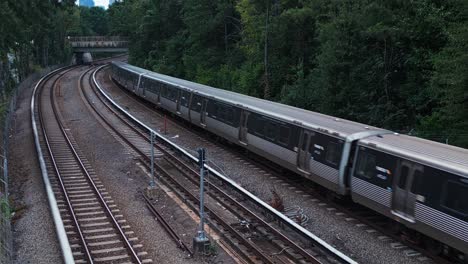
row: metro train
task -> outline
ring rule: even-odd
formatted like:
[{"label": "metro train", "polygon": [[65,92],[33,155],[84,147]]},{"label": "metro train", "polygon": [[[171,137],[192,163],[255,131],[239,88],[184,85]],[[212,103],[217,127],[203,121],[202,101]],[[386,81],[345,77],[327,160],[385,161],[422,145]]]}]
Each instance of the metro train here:
[{"label": "metro train", "polygon": [[365,206],[400,223],[423,237],[427,247],[436,253],[454,254],[468,263],[468,150],[410,136],[394,133],[390,131],[281,104],[199,84],[153,72],[121,62],[111,62],[111,77],[124,88],[191,123],[261,156],[321,185],[339,195],[348,196],[355,202]]}]

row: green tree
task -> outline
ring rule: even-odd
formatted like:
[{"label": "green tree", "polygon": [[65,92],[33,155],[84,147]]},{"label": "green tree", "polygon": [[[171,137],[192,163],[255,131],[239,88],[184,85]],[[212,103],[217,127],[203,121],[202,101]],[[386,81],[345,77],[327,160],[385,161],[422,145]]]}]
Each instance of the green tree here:
[{"label": "green tree", "polygon": [[103,36],[108,35],[109,31],[108,19],[108,15],[105,9],[101,7],[91,7],[91,8],[80,6],[79,8],[80,12],[80,16],[81,34],[79,35],[87,35],[91,36],[94,35]]},{"label": "green tree", "polygon": [[234,26],[236,22],[235,12],[233,2],[224,0],[212,1],[207,0],[201,1],[190,0],[184,1],[182,17],[185,28],[182,32],[186,37],[184,45],[185,49],[183,58],[185,77],[203,83],[224,88],[231,89],[231,81],[226,81],[226,77],[221,76],[223,72],[220,69],[232,63],[231,56],[236,55],[235,48],[236,39],[231,38],[238,29]]},{"label": "green tree", "polygon": [[[69,58],[70,52],[65,42],[65,38],[69,32],[68,29],[72,24],[76,24],[76,16],[69,16],[76,8],[73,1],[68,0],[60,2],[56,1],[43,1],[35,0],[31,1],[21,0],[16,1],[6,0],[0,3],[2,22],[0,26],[0,56],[2,63],[2,68],[5,69],[7,53],[15,57],[15,63],[13,66],[21,79],[31,72],[32,68],[60,63],[65,61]],[[5,80],[7,75],[4,70],[2,79]]]},{"label": "green tree", "polygon": [[437,140],[445,139],[462,146],[467,146],[466,102],[467,72],[466,54],[467,0],[416,0],[412,1],[390,0],[222,0],[209,1],[127,0],[109,7],[110,32],[130,36],[130,62],[155,71],[230,90],[281,102],[335,116],[406,133],[411,133]]},{"label": "green tree", "polygon": [[320,33],[318,37],[320,44],[320,50],[316,60],[317,66],[312,72],[310,78],[311,92],[317,96],[313,101],[317,104],[313,109],[325,113],[399,131],[410,131],[418,122],[419,117],[429,114],[433,105],[428,90],[429,82],[433,68],[431,58],[442,48],[446,41],[443,25],[447,15],[440,7],[423,0],[410,2],[392,1],[374,1],[370,4],[365,1],[341,1],[332,6],[330,16],[320,26]]},{"label": "green tree", "polygon": [[418,135],[439,141],[462,146],[468,148],[468,41],[468,2],[464,1],[450,1],[453,6],[451,16],[451,22],[448,28],[448,44],[437,54],[434,57],[435,72],[431,80],[431,89],[433,100],[438,103],[431,115],[423,117],[421,124],[418,128]]}]

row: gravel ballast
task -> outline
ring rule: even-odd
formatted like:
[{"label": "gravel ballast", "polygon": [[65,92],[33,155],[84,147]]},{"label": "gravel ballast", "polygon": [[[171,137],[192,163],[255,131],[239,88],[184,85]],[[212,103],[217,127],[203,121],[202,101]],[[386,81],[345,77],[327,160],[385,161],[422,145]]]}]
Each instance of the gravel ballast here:
[{"label": "gravel ballast", "polygon": [[[209,261],[205,259],[194,259],[188,258],[186,253],[181,251],[149,211],[141,195],[148,185],[148,175],[141,168],[138,161],[130,150],[110,134],[103,122],[98,120],[86,105],[85,100],[80,94],[77,85],[78,76],[74,76],[72,82],[63,89],[63,97],[59,98],[59,106],[66,121],[66,125],[71,131],[83,154],[92,165],[95,171],[117,206],[138,239],[154,263],[197,263]],[[189,217],[179,210],[174,210],[174,215],[177,215],[178,221],[184,223]],[[223,263],[233,263],[228,256],[221,254],[216,260],[222,259]],[[194,230],[188,230],[185,235],[191,237],[195,235]],[[197,226],[188,221],[187,226]],[[93,102],[98,100],[93,98]]]},{"label": "gravel ballast", "polygon": [[23,264],[28,263],[40,264],[53,263],[62,263],[61,254],[45,190],[35,148],[31,124],[30,107],[30,103],[32,92],[34,86],[23,87],[18,97],[17,105],[11,127],[9,166],[10,180],[11,187],[10,191],[13,202],[12,206],[15,213],[13,220],[14,256],[13,263]]}]

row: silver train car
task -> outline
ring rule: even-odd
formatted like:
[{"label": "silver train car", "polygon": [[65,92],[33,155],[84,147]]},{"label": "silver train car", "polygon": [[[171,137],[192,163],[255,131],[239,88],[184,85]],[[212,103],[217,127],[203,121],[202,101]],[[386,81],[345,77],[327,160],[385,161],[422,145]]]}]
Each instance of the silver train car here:
[{"label": "silver train car", "polygon": [[111,67],[113,79],[126,89],[166,110],[175,114],[189,122],[272,161],[313,181],[340,195],[349,196],[357,203],[361,204],[397,221],[411,230],[415,230],[422,234],[432,250],[439,252],[446,245],[457,254],[463,256],[468,262],[468,150],[391,132],[386,130],[240,94],[203,85],[149,71],[121,62],[112,62]]}]

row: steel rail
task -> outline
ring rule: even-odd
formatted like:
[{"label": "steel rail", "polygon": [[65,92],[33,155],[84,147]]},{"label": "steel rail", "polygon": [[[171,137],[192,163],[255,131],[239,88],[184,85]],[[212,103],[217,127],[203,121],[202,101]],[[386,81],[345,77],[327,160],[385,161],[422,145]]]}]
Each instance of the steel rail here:
[{"label": "steel rail", "polygon": [[[265,221],[260,217],[234,199],[215,185],[208,181],[209,186],[213,188],[219,194],[238,208],[265,227],[280,239],[288,244],[300,255],[312,263],[318,264],[321,263],[318,259],[305,250]],[[166,155],[165,160],[176,168],[190,181],[195,184],[199,183],[194,178],[188,175],[184,170],[188,170],[196,178],[198,178],[198,173],[188,166],[174,155],[159,145],[154,145]],[[273,262],[270,257],[265,255],[260,248],[250,242],[245,240],[240,233],[233,228],[222,219],[215,214],[212,214],[212,217],[239,240],[244,240],[248,247],[259,255],[265,262]],[[124,123],[136,133],[142,137],[150,144],[150,140],[147,136],[125,120],[113,109],[99,97],[98,97],[107,108],[112,112]],[[199,199],[190,192],[186,188],[183,184],[172,178],[170,173],[159,166],[157,168],[182,190],[189,195],[191,199],[199,203]],[[240,218],[244,217],[219,197],[212,195],[212,198],[217,201],[233,214]],[[138,149],[134,148],[135,151],[139,153],[144,158],[146,162],[150,162],[147,156]],[[288,255],[292,259],[297,258],[285,250],[285,255]],[[205,207],[208,212],[213,212],[210,208]],[[132,143],[124,139],[127,143],[132,145]],[[196,212],[199,208],[192,208]],[[243,254],[245,258],[249,258],[247,255]],[[114,130],[117,134],[119,132]],[[167,158],[169,155],[171,159]]]},{"label": "steel rail", "polygon": [[[234,237],[240,241],[244,241],[244,245],[251,250],[256,252],[257,256],[265,262],[268,263],[275,263],[272,258],[264,253],[257,245],[246,238],[239,232],[236,230],[228,223],[215,213],[212,209],[205,205],[204,208],[206,212],[211,213],[210,216],[211,218],[216,220],[219,224],[230,232]],[[158,167],[159,171],[160,171],[172,182],[180,189],[184,190],[185,194],[188,195],[191,200],[193,200],[195,205],[199,205],[200,201],[199,197],[188,190],[181,182],[170,176],[171,174],[166,170],[161,167]],[[196,206],[192,206],[193,210],[199,213],[199,208]],[[222,235],[226,235],[222,233]],[[247,257],[247,259],[251,259]]]},{"label": "steel rail", "polygon": [[[145,199],[150,210],[160,221],[163,227],[169,234],[181,249],[188,252],[190,256],[193,256],[193,252],[189,248],[175,232],[171,226],[165,220],[151,203],[147,197],[143,194],[144,199]],[[147,156],[137,148],[114,127],[96,108],[94,104],[85,92],[83,90],[83,95],[88,103],[94,111],[108,127],[112,129],[126,144],[132,147],[132,149],[138,153],[143,157]],[[91,76],[90,79],[91,81]]]},{"label": "steel rail", "polygon": [[[131,254],[131,258],[133,258],[137,263],[141,264],[142,262],[138,256],[132,245],[117,221],[108,205],[107,204],[104,198],[98,189],[94,181],[87,170],[66,133],[63,125],[58,116],[57,110],[55,105],[53,102],[52,104],[54,111],[54,113],[57,119],[62,132],[72,151],[74,155],[79,163],[82,170],[84,172],[92,186],[95,192],[99,198],[101,203],[106,210],[106,212],[112,221],[112,222],[117,229],[123,240],[129,250]],[[81,75],[78,82],[79,87],[81,87],[83,78],[87,73],[94,69],[90,69]],[[51,98],[53,95],[51,92]]]},{"label": "steel rail", "polygon": [[[208,182],[212,186],[218,190],[216,191],[243,211],[250,215],[285,242],[291,244],[291,247],[297,250],[301,256],[313,263],[317,264],[322,263],[313,256],[292,241],[252,212],[246,208],[216,186]],[[257,254],[264,262],[271,263],[275,263],[273,259],[267,255],[254,243],[244,237],[228,223],[214,213],[209,207],[205,206],[205,210],[208,212],[212,212],[211,216],[217,223],[230,232],[237,240],[242,241],[244,245]],[[188,190],[185,185],[172,177],[170,172],[169,172],[157,164],[158,170],[162,172],[171,182],[185,193],[196,204],[200,203],[199,198]],[[175,164],[171,159],[177,160],[185,169],[192,170],[190,168],[167,150],[159,146],[155,146],[159,149],[172,159],[164,158],[182,173],[187,179],[193,183],[199,183],[181,169],[180,166]],[[150,143],[150,141],[147,136],[125,120],[113,109],[108,104],[98,97],[109,110],[116,115],[116,117],[129,127],[136,133]],[[150,158],[121,135],[120,137],[136,151],[144,160],[144,165],[149,169]],[[213,196],[212,198],[217,201],[232,213],[242,219],[241,215],[219,197]],[[250,263],[254,263],[246,253],[240,250],[238,251]],[[175,188],[168,184],[169,187],[177,194],[184,199]],[[297,258],[285,251],[285,254],[292,259]],[[189,205],[194,211],[198,211],[199,208],[194,206]],[[232,241],[228,240],[228,243],[233,247],[237,247]],[[217,228],[221,235],[225,236],[226,235]],[[116,129],[112,128],[115,133],[120,134]],[[106,120],[103,121],[109,124]],[[98,114],[103,118],[99,112]]]},{"label": "steel rail", "polygon": [[[435,255],[421,245],[422,242],[416,242],[411,240],[411,237],[406,236],[402,236],[402,234],[396,234],[389,231],[388,225],[392,219],[382,218],[383,216],[371,211],[364,211],[369,210],[368,208],[356,206],[352,207],[345,206],[341,203],[334,200],[330,200],[322,194],[312,194],[309,189],[297,182],[291,180],[287,178],[288,183],[307,193],[312,195],[315,198],[322,200],[324,199],[331,203],[342,212],[357,219],[363,223],[371,227],[393,239],[400,242],[406,246],[432,259],[438,263],[449,264],[452,259],[444,258],[439,255]],[[165,117],[156,109],[150,106],[151,102],[146,101],[140,97],[136,97],[134,93],[126,89],[122,89],[126,97],[134,101],[158,116],[163,119]],[[256,162],[256,166],[259,166],[264,169],[269,171],[276,176],[282,178],[281,175],[276,172],[274,167],[270,164],[250,158],[251,161]],[[182,124],[178,123],[181,121],[167,120],[173,125],[185,130],[189,129]],[[109,80],[113,83],[118,86],[118,82],[109,75]],[[370,217],[361,215],[362,212],[371,213]],[[209,142],[220,147],[224,147],[218,142]],[[376,222],[371,219],[378,217],[380,221]],[[190,131],[199,136],[203,136],[198,132]],[[237,150],[233,150],[238,154],[241,153]],[[380,133],[385,131],[383,130],[378,132]],[[358,208],[358,212],[354,210]]]},{"label": "steel rail", "polygon": [[[263,260],[266,263],[275,263],[270,257],[266,255],[253,243],[244,237],[229,224],[215,214],[212,214],[212,218],[216,219],[217,222],[226,229],[230,231],[233,236],[240,241],[243,241],[244,246],[255,252],[256,252],[256,256]],[[95,110],[97,115],[125,142],[136,152],[144,159],[144,166],[148,169],[150,165],[149,164],[151,159],[131,142],[126,138],[97,110],[93,104],[91,104],[90,98],[86,97],[86,98],[90,104]],[[185,188],[183,184],[182,184],[170,176],[172,175],[160,166],[156,165],[158,169],[165,174],[170,181],[174,183],[177,187],[181,189],[194,201],[199,204],[198,198],[192,193]],[[133,126],[116,113],[108,104],[102,101],[105,106],[121,120],[124,124],[130,128],[136,133],[147,140],[146,135],[145,135],[140,131]],[[255,263],[251,259],[246,253],[239,249],[240,253],[250,263]],[[194,211],[198,211],[198,207],[190,206]],[[211,212],[213,211],[205,206],[207,212]],[[233,243],[229,241],[232,247],[238,247]],[[177,191],[168,184],[175,192],[176,194],[180,195]],[[103,100],[100,97],[99,100]]]},{"label": "steel rail", "polygon": [[188,252],[190,257],[194,255],[192,251],[182,240],[175,231],[164,218],[157,210],[148,197],[144,194],[143,193],[143,197],[147,203],[147,205],[151,212],[156,216],[158,221],[162,224],[164,228],[178,245],[181,248],[185,251]]},{"label": "steel rail", "polygon": [[[210,166],[205,164],[205,168],[213,175],[240,193],[244,195],[260,207],[274,215],[283,223],[305,237],[341,262],[346,263],[355,264],[356,262],[315,235],[266,203],[242,187],[232,180],[226,177]],[[198,158],[177,145],[133,116],[114,101],[101,87],[97,81],[96,77],[96,73],[103,69],[106,65],[100,67],[95,71],[93,73],[93,82],[100,92],[105,97],[120,111],[137,124],[155,135],[162,141],[173,149],[194,162],[198,163]]]},{"label": "steel rail", "polygon": [[[38,105],[38,109],[39,117],[41,124],[43,135],[48,152],[54,168],[56,174],[60,184],[61,189],[66,200],[67,206],[75,224],[75,227],[80,237],[81,242],[86,254],[86,257],[89,263],[94,263],[79,223],[72,206],[68,193],[65,186],[54,155],[49,140],[49,136],[46,129],[43,115],[41,110],[42,104],[41,100],[39,100]],[[74,69],[74,67],[63,72],[60,77],[53,81],[52,87],[54,87],[66,73]],[[38,96],[39,98],[43,92],[42,88]],[[52,98],[53,88],[51,90],[51,96]]]},{"label": "steel rail", "polygon": [[[240,213],[236,211],[230,203],[241,210],[252,218],[254,222],[256,221],[262,225],[277,237],[290,245],[292,249],[296,249],[297,253],[312,263],[318,264],[322,263],[319,260],[304,249],[295,243],[261,218],[215,185],[209,181],[206,182],[211,189],[211,191],[217,192],[221,197],[214,195],[209,196],[214,199],[230,212],[240,218],[244,218]],[[192,169],[167,151],[161,148],[159,148],[172,158],[166,158],[167,161],[176,168],[191,182],[195,185],[199,182],[192,177],[193,176],[197,178],[199,177],[196,171],[192,176],[189,175],[183,170],[192,170]],[[217,220],[221,225],[232,233],[239,239],[243,239],[242,235],[228,224],[224,223],[224,221],[213,212],[210,208],[206,206],[206,212],[212,212],[211,217]],[[178,186],[183,189],[186,189],[184,184],[176,180],[171,180]],[[187,190],[191,198],[199,204],[199,198],[191,193]],[[170,177],[169,171],[159,167],[159,170],[166,176]],[[255,250],[261,253],[265,259],[269,259],[269,257],[263,254],[259,248],[257,248],[254,244]],[[291,258],[298,258],[293,256],[287,251],[284,253]],[[176,159],[181,165],[176,165],[172,160]],[[228,202],[222,201],[223,198],[229,201]],[[180,166],[186,167],[181,169]],[[196,211],[198,208],[194,208]]]},{"label": "steel rail", "polygon": [[[303,257],[313,263],[321,263],[315,257],[283,234],[256,214],[241,204],[240,203],[218,187],[209,181],[207,181],[208,186],[218,193],[224,198],[239,208],[252,218],[260,223],[278,237],[287,243]],[[197,179],[199,176],[197,171],[195,171],[170,152],[160,146],[156,145],[156,147],[166,155],[165,160],[175,167],[179,169],[182,174],[193,183],[197,185],[198,181],[183,171],[184,169],[188,171]],[[103,101],[102,102],[107,106],[109,110],[114,112],[118,118],[135,132],[145,139],[149,144],[150,141],[145,134],[138,130],[121,117]],[[239,213],[236,211],[219,197],[213,196],[212,198],[216,200],[236,216],[241,217]],[[239,238],[239,234],[232,227],[223,225]],[[170,177],[170,173],[158,166],[158,167],[166,176]],[[135,150],[148,161],[149,161],[145,154],[137,149]],[[180,183],[173,181],[179,186],[185,189],[185,187]],[[216,216],[213,217],[217,218],[218,222],[224,221]],[[253,249],[259,252],[260,255],[263,254],[259,249]],[[199,202],[197,197],[191,196],[195,199]],[[211,211],[208,207],[207,211]],[[126,143],[131,144],[131,141]],[[169,155],[171,158],[167,158]],[[287,252],[288,255],[292,256]]]},{"label": "steel rail", "polygon": [[[65,264],[71,264],[75,263],[69,240],[67,235],[54,192],[49,177],[43,151],[42,150],[39,133],[38,124],[36,119],[38,118],[36,111],[36,98],[37,92],[42,86],[46,82],[59,72],[76,66],[72,65],[62,67],[58,68],[46,74],[39,79],[33,89],[30,103],[31,125],[33,133],[34,143],[37,155],[41,173],[52,219],[62,255],[62,258]],[[116,57],[123,56],[121,55]]]},{"label": "steel rail", "polygon": [[35,145],[42,176],[54,224],[61,250],[64,263],[69,264],[75,263],[72,251],[58,207],[56,198],[51,185],[44,156],[39,138],[38,125],[36,121],[37,118],[36,113],[36,94],[39,88],[54,75],[61,71],[68,69],[71,66],[67,66],[55,70],[47,74],[39,80],[33,90],[30,106],[31,108],[31,121],[33,132]]},{"label": "steel rail", "polygon": [[[257,221],[280,239],[284,241],[290,245],[292,249],[294,249],[302,256],[306,259],[313,263],[320,263],[315,256],[312,255],[303,248],[279,231],[260,217],[255,213],[249,209],[244,206],[225,192],[208,180],[207,183],[212,192],[213,191],[218,193],[230,203],[234,204],[236,207],[241,209],[244,213],[248,215],[256,221]],[[175,165],[173,160],[175,160],[179,165],[184,167],[194,177],[187,176],[193,183],[197,183],[197,180],[193,177],[198,178],[198,173],[184,163],[176,157],[172,155],[171,159],[167,161]],[[232,207],[227,205],[227,203],[223,201],[217,195],[212,197],[224,206],[224,207],[228,208]],[[233,210],[229,210],[233,212],[231,213],[238,214]]]}]

